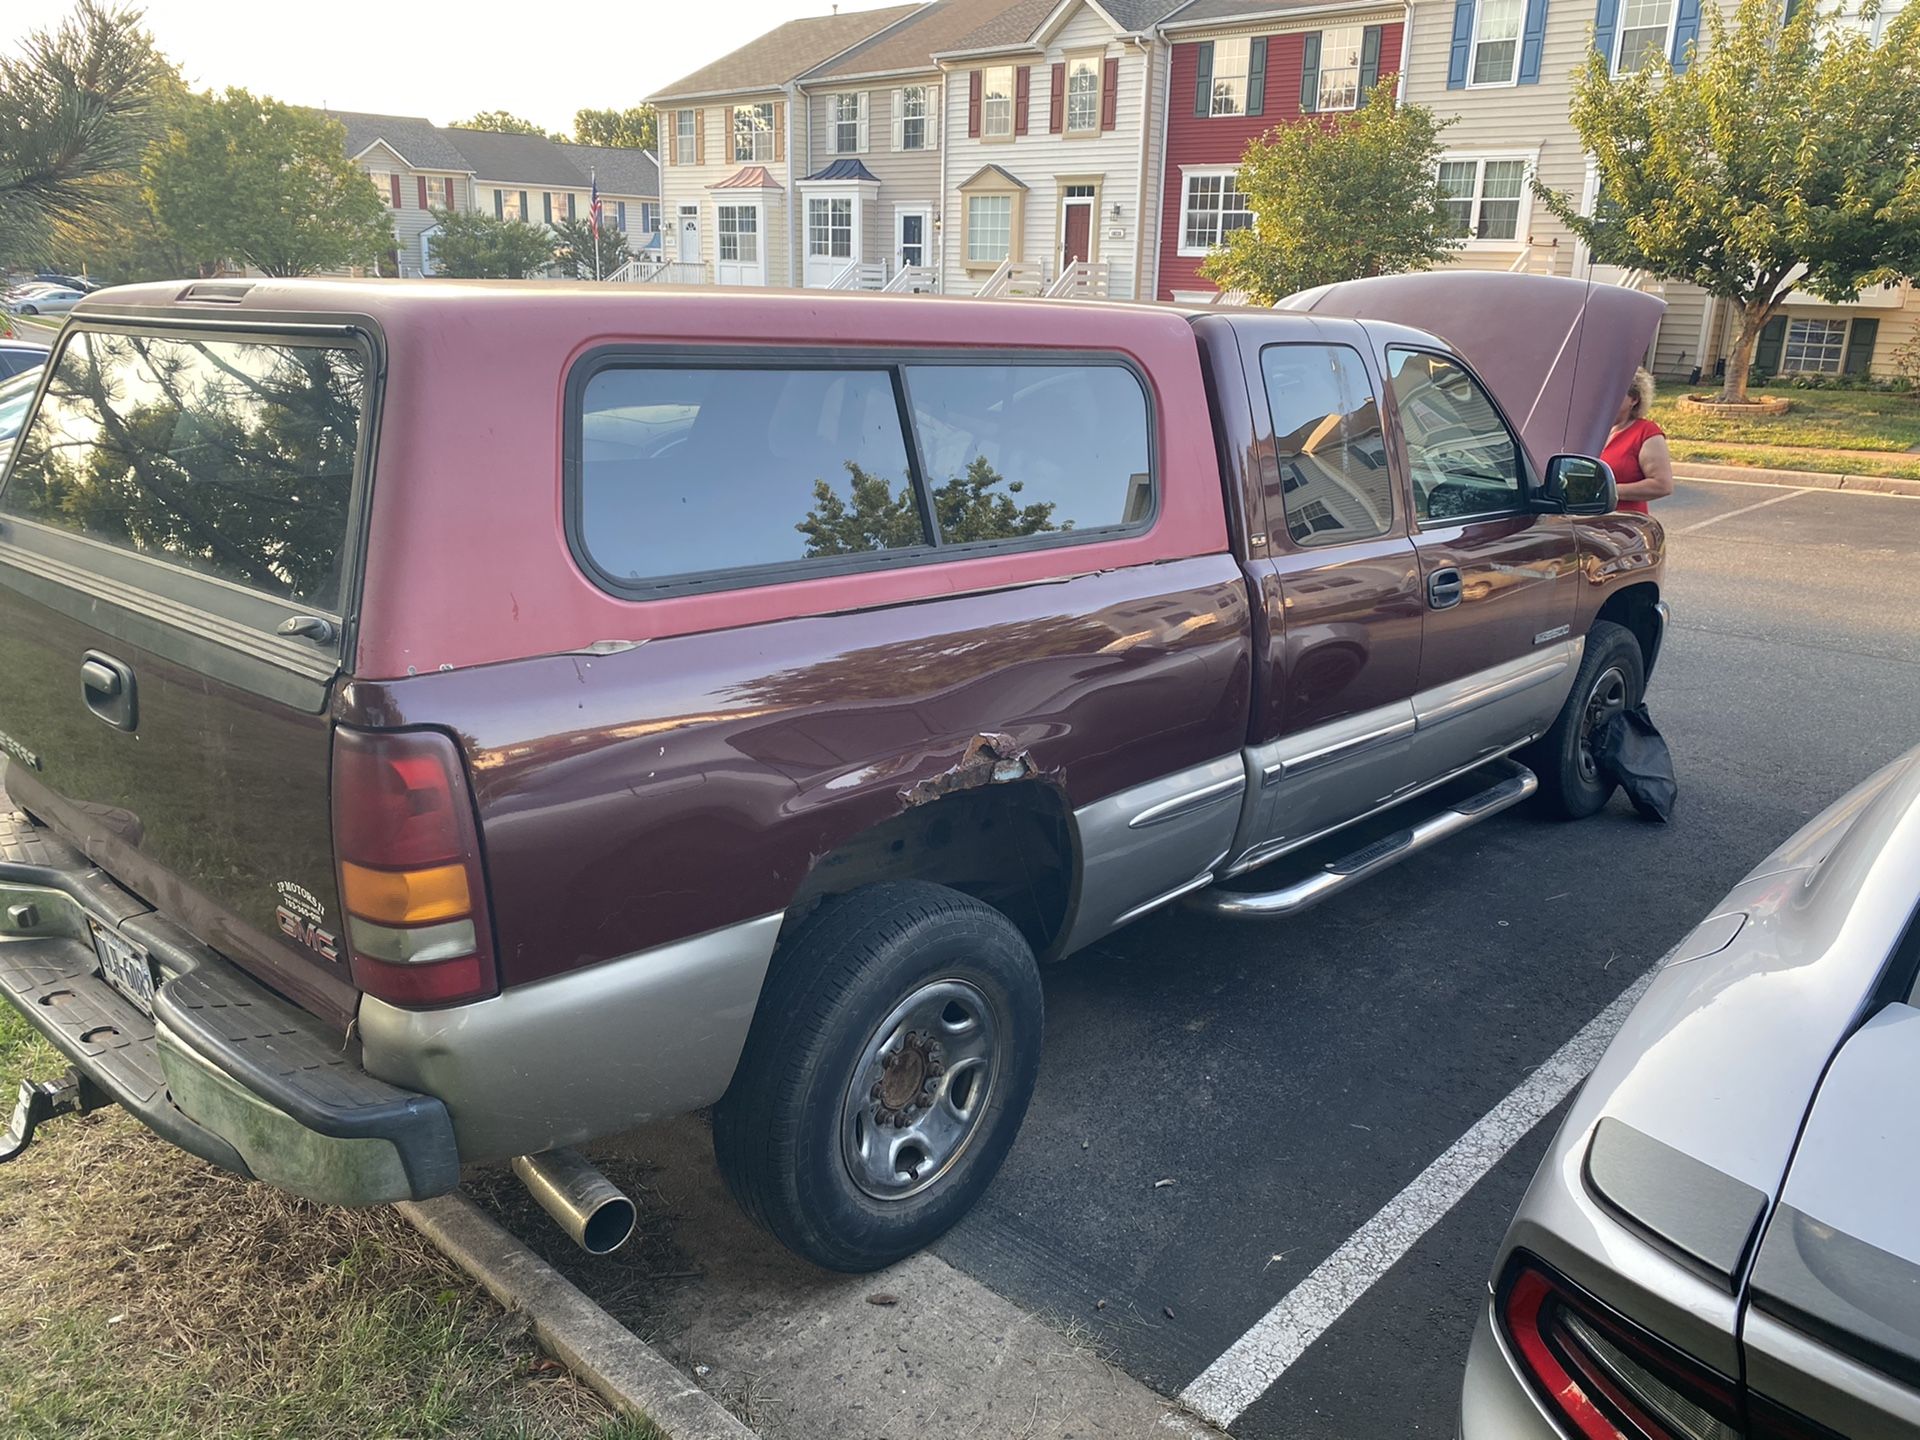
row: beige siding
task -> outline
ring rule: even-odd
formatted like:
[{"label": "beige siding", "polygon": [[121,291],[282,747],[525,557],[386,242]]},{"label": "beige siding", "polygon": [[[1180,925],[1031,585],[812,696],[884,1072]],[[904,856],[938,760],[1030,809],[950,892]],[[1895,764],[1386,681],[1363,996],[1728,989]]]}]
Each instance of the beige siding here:
[{"label": "beige siding", "polygon": [[[933,215],[940,213],[939,163],[942,122],[941,76],[931,71],[919,75],[833,82],[806,96],[805,125],[799,138],[808,159],[800,174],[814,174],[839,158],[856,158],[881,182],[876,200],[864,201],[860,260],[887,262],[890,273],[894,262],[896,206],[923,206]],[[894,149],[894,111],[897,91],[908,84],[926,85],[931,91],[931,147],[916,151]],[[834,150],[833,104],[837,94],[863,92],[868,95],[868,143],[864,150],[842,154]],[[797,234],[800,254],[805,255],[805,234]],[[796,230],[805,218],[803,213],[796,216]]]},{"label": "beige siding", "polygon": [[[1153,149],[1143,143],[1147,133],[1149,62],[1139,47],[1122,45],[1094,10],[1083,5],[1052,39],[1045,51],[1008,55],[1001,63],[1031,65],[1029,131],[1010,140],[992,141],[967,136],[969,73],[975,62],[949,69],[946,80],[947,151],[943,227],[943,287],[953,294],[972,294],[986,278],[986,272],[965,262],[966,211],[960,187],[984,165],[999,165],[1026,185],[1022,223],[1015,238],[1015,259],[1044,264],[1049,277],[1058,274],[1062,250],[1061,199],[1065,184],[1093,184],[1097,191],[1091,234],[1096,260],[1110,264],[1110,292],[1115,298],[1134,299],[1141,276],[1143,163]],[[1070,137],[1048,133],[1053,63],[1091,52],[1119,59],[1115,128],[1091,136]]]},{"label": "beige siding", "polygon": [[[716,280],[717,236],[717,204],[736,200],[761,202],[761,252],[768,286],[785,286],[792,283],[790,241],[787,226],[789,170],[784,136],[780,160],[737,162],[732,157],[731,113],[734,105],[770,101],[785,105],[785,94],[773,91],[726,97],[719,101],[662,106],[660,159],[665,260],[702,262],[708,283]],[[676,116],[683,108],[697,111],[703,137],[703,163],[688,165],[673,164]],[[776,190],[714,191],[711,187],[737,173],[744,163],[761,163],[781,186]],[[680,254],[679,210],[685,204],[699,208],[699,241],[696,253]],[[793,116],[787,116],[788,129],[793,128]]]},{"label": "beige siding", "polygon": [[[377,187],[382,199],[389,203],[402,275],[420,274],[422,254],[420,236],[432,223],[431,208],[443,206],[445,179],[454,179],[454,209],[467,209],[475,203],[469,177],[440,171],[414,169],[383,143],[373,147],[356,161]],[[386,176],[399,175],[401,203],[399,209],[391,209],[391,192]],[[430,208],[423,211],[418,202],[418,180],[423,176],[428,180]]]}]

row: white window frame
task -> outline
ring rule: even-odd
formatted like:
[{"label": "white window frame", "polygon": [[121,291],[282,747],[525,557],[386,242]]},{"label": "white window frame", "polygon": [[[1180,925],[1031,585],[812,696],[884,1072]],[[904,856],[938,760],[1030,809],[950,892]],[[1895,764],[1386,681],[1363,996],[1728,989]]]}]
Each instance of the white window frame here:
[{"label": "white window frame", "polygon": [[[1357,24],[1324,28],[1321,32],[1321,62],[1317,80],[1316,113],[1334,113],[1357,110],[1360,98],[1360,72],[1362,68],[1366,26]],[[1331,37],[1353,35],[1352,51],[1354,58],[1352,66],[1329,67],[1326,62]],[[1328,76],[1337,72],[1344,74],[1350,69],[1352,76],[1352,99],[1344,104],[1329,103]],[[1340,90],[1345,91],[1347,87],[1343,84]]]},{"label": "white window frame", "polygon": [[[719,201],[715,205],[716,263],[755,265],[764,266],[766,262],[766,248],[761,224],[762,216],[759,201]],[[751,258],[741,257],[739,242],[743,235],[753,235],[755,255]],[[742,215],[751,212],[754,217],[754,225],[749,228],[741,228],[738,222]],[[731,257],[725,253],[729,239],[733,242],[735,252]],[[733,229],[729,230],[726,225],[728,211],[732,212]]]},{"label": "white window frame", "polygon": [[[854,197],[843,195],[813,195],[806,198],[805,244],[807,259],[841,260],[850,263],[856,258],[856,228],[858,220],[858,206]],[[845,252],[837,252],[834,247],[836,235],[844,230]],[[824,225],[816,226],[816,207],[825,211]],[[836,213],[836,207],[844,207],[844,224]]]},{"label": "white window frame", "polygon": [[[1530,233],[1532,197],[1531,182],[1538,169],[1539,150],[1528,151],[1450,152],[1439,157],[1442,165],[1452,162],[1474,163],[1475,169],[1467,238],[1462,242],[1465,249],[1486,251],[1495,250],[1511,251],[1524,246]],[[1478,239],[1485,196],[1486,170],[1488,163],[1519,161],[1523,166],[1514,237]]]},{"label": "white window frame", "polygon": [[[1618,13],[1613,38],[1610,72],[1615,76],[1637,72],[1623,69],[1624,49],[1624,39],[1629,0],[1620,0]],[[1662,48],[1659,53],[1670,61],[1672,56],[1674,36],[1678,18],[1679,0],[1667,0],[1669,10]],[[1635,27],[1642,29],[1651,27]]]},{"label": "white window frame", "polygon": [[1248,215],[1247,226],[1254,224],[1254,213],[1249,205],[1245,211],[1228,211],[1223,203],[1219,211],[1215,231],[1216,239],[1213,245],[1196,247],[1189,242],[1189,219],[1191,212],[1192,180],[1221,178],[1228,182],[1222,189],[1222,201],[1228,193],[1241,194],[1243,201],[1245,196],[1234,187],[1237,182],[1238,166],[1181,166],[1179,226],[1177,233],[1176,255],[1188,258],[1206,257],[1224,243],[1225,235],[1231,232],[1224,226],[1224,216],[1229,213],[1244,213]]},{"label": "white window frame", "polygon": [[1517,7],[1517,22],[1513,37],[1514,46],[1511,65],[1505,78],[1481,81],[1476,79],[1479,51],[1484,43],[1503,43],[1504,37],[1500,40],[1488,41],[1481,33],[1482,20],[1486,10],[1487,0],[1475,0],[1472,40],[1468,57],[1467,88],[1471,89],[1511,87],[1517,85],[1521,51],[1525,42],[1527,0],[1511,0]]},{"label": "white window frame", "polygon": [[[917,153],[934,149],[933,141],[935,118],[934,86],[924,83],[904,86],[894,91],[894,148],[899,151]],[[918,120],[922,126],[919,145],[910,144],[906,125],[913,120]],[[918,93],[919,114],[908,114],[909,98]]]},{"label": "white window frame", "polygon": [[[730,122],[729,151],[735,164],[755,163],[766,164],[774,159],[774,127],[777,122],[775,101],[762,101],[732,106],[729,115]],[[743,114],[750,114],[765,121],[764,127],[756,125],[751,131],[746,144],[747,153],[742,154],[742,135],[741,118]]]},{"label": "white window frame", "polygon": [[1893,21],[1899,17],[1909,0],[1883,0],[1873,20],[1870,36],[1871,42],[1876,46],[1882,42]]},{"label": "white window frame", "polygon": [[[1846,352],[1851,336],[1851,317],[1831,316],[1789,316],[1783,335],[1779,374],[1806,374],[1839,375],[1844,371]],[[1792,365],[1788,363],[1795,344],[1795,327],[1800,326],[1820,326],[1829,329],[1837,325],[1839,329],[1838,343],[1833,349],[1834,363],[1831,369],[1822,366]],[[1803,340],[1800,344],[1803,359],[1808,347]],[[1824,353],[1829,347],[1823,342],[1817,348]]]},{"label": "white window frame", "polygon": [[[1104,54],[1097,52],[1084,52],[1067,56],[1064,62],[1064,78],[1065,92],[1062,98],[1062,122],[1064,135],[1078,138],[1098,135],[1100,131]],[[1090,118],[1086,124],[1074,124],[1075,79],[1083,65],[1091,79],[1091,89],[1083,98],[1089,101]]]},{"label": "white window frame", "polygon": [[[1015,195],[1003,192],[966,195],[964,210],[965,228],[962,241],[965,264],[977,267],[999,266],[1014,254],[1014,223],[1018,208]],[[994,202],[1006,206],[1006,229],[1007,243],[1004,253],[994,256],[976,254],[974,244],[975,230],[974,207],[984,202]]]},{"label": "white window frame", "polygon": [[[839,155],[855,155],[866,153],[868,137],[868,92],[840,92],[832,95],[831,131],[833,143],[832,153]],[[852,146],[845,144],[847,127],[851,127]]]},{"label": "white window frame", "polygon": [[[980,127],[980,140],[1010,140],[1014,138],[1017,107],[1016,84],[1016,67],[1010,65],[987,66],[981,70],[982,84]],[[991,107],[995,102],[988,97],[993,87],[991,77],[1001,73],[1006,77],[1005,122],[1004,130],[996,130],[990,122]]]},{"label": "white window frame", "polygon": [[[1252,36],[1224,37],[1214,41],[1213,60],[1210,79],[1209,116],[1242,116],[1246,114],[1251,65]],[[1237,73],[1230,74],[1223,70],[1222,55],[1226,47],[1240,47],[1240,61]],[[1222,90],[1223,81],[1228,84],[1227,94],[1223,97]],[[1223,98],[1228,101],[1223,107]]]},{"label": "white window frame", "polygon": [[698,141],[699,111],[694,108],[683,108],[675,111],[675,126],[673,138],[674,152],[671,162],[675,165],[693,165],[698,163]]}]

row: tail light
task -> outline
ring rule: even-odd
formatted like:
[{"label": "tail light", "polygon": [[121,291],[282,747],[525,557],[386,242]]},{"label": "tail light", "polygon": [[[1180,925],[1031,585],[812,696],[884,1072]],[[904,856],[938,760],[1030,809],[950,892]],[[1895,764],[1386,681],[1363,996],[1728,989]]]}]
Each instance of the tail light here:
[{"label": "tail light", "polygon": [[460,757],[451,739],[434,731],[364,732],[341,728],[334,735],[333,828],[351,974],[361,991],[396,1004],[427,1007],[483,997],[498,989],[475,816]]},{"label": "tail light", "polygon": [[1734,1384],[1623,1320],[1530,1257],[1521,1254],[1507,1274],[1498,1293],[1498,1314],[1511,1348],[1532,1385],[1573,1434],[1584,1440],[1742,1440],[1739,1400]]}]

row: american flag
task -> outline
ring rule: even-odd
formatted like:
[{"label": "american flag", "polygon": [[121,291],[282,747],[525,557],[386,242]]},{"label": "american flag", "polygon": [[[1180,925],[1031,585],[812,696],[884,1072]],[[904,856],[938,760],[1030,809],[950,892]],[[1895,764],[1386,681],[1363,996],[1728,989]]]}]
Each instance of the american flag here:
[{"label": "american flag", "polygon": [[590,173],[591,194],[590,199],[590,212],[592,232],[597,240],[600,235],[602,220],[602,205],[597,186],[597,171]]}]

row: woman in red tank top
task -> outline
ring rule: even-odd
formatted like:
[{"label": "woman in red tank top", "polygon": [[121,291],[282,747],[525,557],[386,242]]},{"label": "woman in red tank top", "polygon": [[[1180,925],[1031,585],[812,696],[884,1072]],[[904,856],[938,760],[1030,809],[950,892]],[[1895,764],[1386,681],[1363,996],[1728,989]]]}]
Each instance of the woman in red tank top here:
[{"label": "woman in red tank top", "polygon": [[1674,487],[1670,454],[1663,430],[1646,416],[1653,399],[1653,379],[1645,369],[1638,369],[1623,398],[1601,457],[1614,472],[1619,510],[1649,513],[1648,501],[1672,495]]}]

